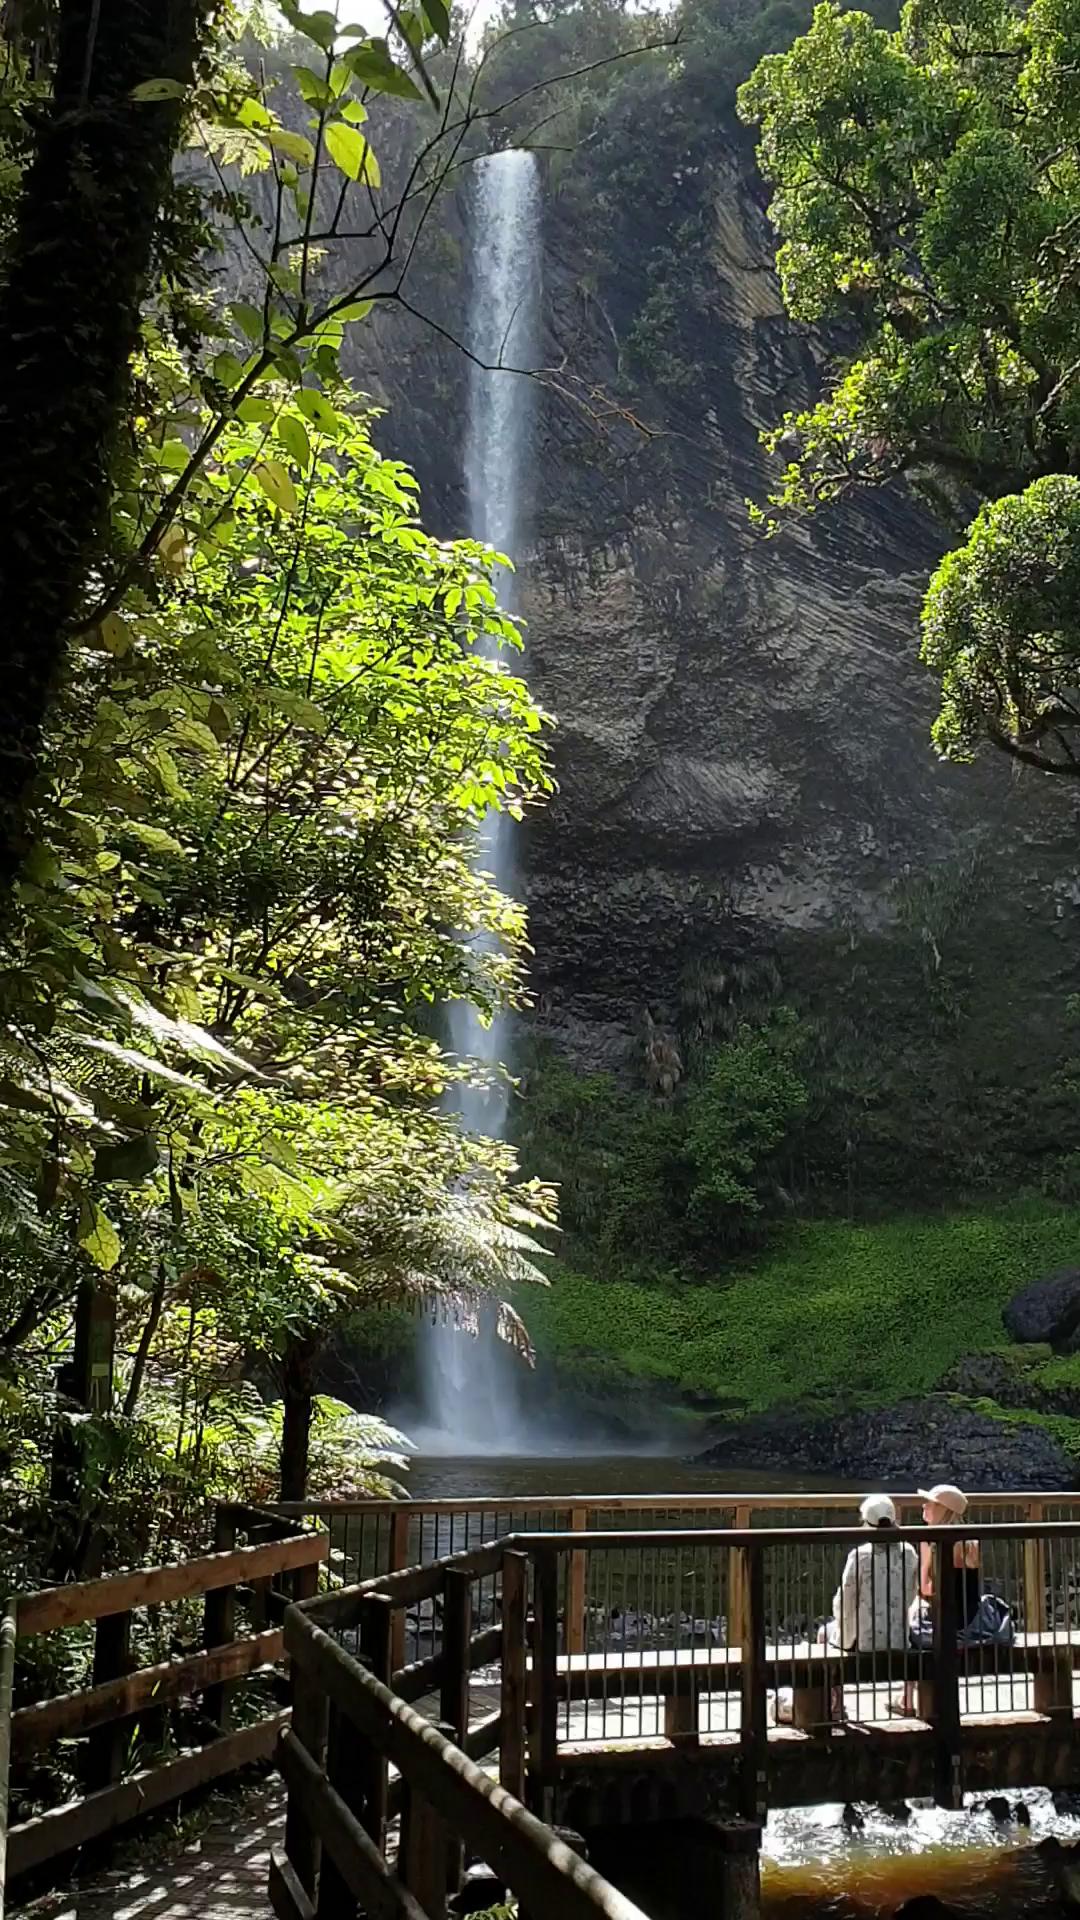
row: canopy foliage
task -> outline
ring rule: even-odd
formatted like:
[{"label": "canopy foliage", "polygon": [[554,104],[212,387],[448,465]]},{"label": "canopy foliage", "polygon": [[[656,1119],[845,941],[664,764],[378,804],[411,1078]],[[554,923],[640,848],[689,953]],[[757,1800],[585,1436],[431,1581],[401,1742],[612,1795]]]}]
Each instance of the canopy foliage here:
[{"label": "canopy foliage", "polygon": [[[1075,630],[1060,614],[1068,599],[1067,544],[1060,541],[1068,480],[1075,471],[1080,440],[1080,321],[1074,291],[1080,260],[1080,172],[1078,168],[1077,19],[1063,0],[1036,0],[1021,9],[999,0],[909,0],[896,32],[826,0],[790,51],[765,58],[739,94],[741,114],[760,127],[759,160],[775,191],[770,213],[780,238],[777,259],[787,309],[801,322],[831,325],[856,343],[815,405],[788,412],[767,439],[787,462],[763,520],[818,508],[851,491],[904,476],[918,484],[955,525],[964,526],[976,501],[999,503],[972,526],[962,560],[949,561],[933,583],[924,616],[924,659],[943,677],[943,707],[935,738],[943,754],[969,758],[981,736],[1049,773],[1080,774]],[[989,597],[1007,574],[1034,594],[1026,620],[1010,627]]]}]

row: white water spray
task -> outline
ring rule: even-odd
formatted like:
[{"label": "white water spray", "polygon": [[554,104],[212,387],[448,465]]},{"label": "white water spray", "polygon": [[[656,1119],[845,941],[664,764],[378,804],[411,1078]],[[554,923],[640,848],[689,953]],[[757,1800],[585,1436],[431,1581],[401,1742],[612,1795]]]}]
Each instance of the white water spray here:
[{"label": "white water spray", "polygon": [[[464,460],[469,535],[517,560],[524,535],[524,487],[531,451],[535,383],[505,369],[532,369],[537,365],[541,274],[541,201],[536,159],[524,151],[505,151],[477,163],[469,214],[471,285],[467,345],[477,360],[470,362],[467,429]],[[521,1363],[498,1341],[493,1325],[483,1323],[476,1338],[442,1325],[424,1327],[421,1351],[422,1422],[415,1438],[423,1452],[511,1454],[525,1450],[529,1441],[514,1373]],[[450,1050],[493,1070],[505,1056],[506,1024],[498,1017],[485,1029],[468,1003],[453,1002],[449,1014]],[[474,863],[505,892],[514,892],[513,823],[506,815],[492,813],[477,840]],[[488,1089],[459,1087],[455,1099],[467,1130],[501,1136],[506,1122],[506,1091],[497,1085]],[[508,612],[516,611],[515,576],[503,570],[497,582],[501,603]]]}]

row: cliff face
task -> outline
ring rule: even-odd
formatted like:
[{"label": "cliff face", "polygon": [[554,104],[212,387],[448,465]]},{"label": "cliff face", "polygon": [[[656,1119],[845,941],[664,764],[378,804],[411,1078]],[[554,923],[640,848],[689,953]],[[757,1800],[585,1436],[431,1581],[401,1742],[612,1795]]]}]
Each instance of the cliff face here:
[{"label": "cliff face", "polygon": [[[928,743],[936,688],[917,662],[918,600],[943,536],[902,492],[877,495],[765,542],[750,526],[744,501],[765,496],[766,466],[757,433],[816,386],[820,354],[784,317],[771,265],[771,241],[749,147],[734,125],[721,130],[707,246],[678,326],[679,364],[656,379],[629,358],[626,342],[643,297],[646,255],[623,243],[616,273],[582,292],[582,239],[551,200],[545,268],[546,361],[568,370],[545,391],[539,417],[531,546],[521,557],[530,680],[557,720],[558,799],[525,830],[524,867],[532,930],[538,1025],[586,1063],[616,1063],[632,1049],[646,1009],[661,1023],[676,1020],[681,983],[696,960],[768,951],[797,970],[820,935],[890,926],[898,882],[925,874],[977,844],[997,865],[989,918],[1027,915],[1046,940],[1039,966],[1060,1007],[1068,936],[1075,927],[1070,798],[1036,775],[1020,781],[996,755],[973,768],[942,767]],[[439,427],[463,406],[464,368],[430,337],[398,331],[379,358],[377,385],[392,407],[380,437],[414,462],[442,527],[461,530],[458,452]]]}]

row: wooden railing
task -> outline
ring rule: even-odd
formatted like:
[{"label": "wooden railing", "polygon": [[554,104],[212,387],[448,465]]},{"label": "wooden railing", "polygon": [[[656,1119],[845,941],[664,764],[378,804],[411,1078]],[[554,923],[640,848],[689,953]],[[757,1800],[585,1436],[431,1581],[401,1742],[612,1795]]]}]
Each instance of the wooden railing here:
[{"label": "wooden railing", "polygon": [[[764,1527],[834,1527],[848,1524],[865,1495],[847,1490],[792,1494],[694,1493],[631,1495],[576,1495],[557,1502],[543,1496],[457,1500],[297,1502],[275,1506],[274,1511],[288,1517],[313,1519],[330,1534],[329,1586],[351,1587],[421,1564],[431,1564],[512,1535],[534,1532],[587,1532],[628,1527],[649,1532],[722,1528],[742,1531]],[[971,1495],[970,1518],[987,1524],[1080,1521],[1080,1495],[1001,1492]],[[607,1571],[578,1552],[571,1560],[569,1586],[563,1600],[567,1652],[584,1652],[589,1642],[589,1613],[611,1603]],[[420,1613],[395,1615],[395,1666],[434,1647],[431,1618],[420,1597],[409,1603]],[[733,1556],[721,1606],[736,1629],[739,1621],[739,1561]],[[1032,1546],[1025,1569],[1028,1610],[1033,1610],[1040,1571],[1039,1556]],[[922,1505],[915,1492],[894,1496],[901,1521],[918,1523]],[[478,1598],[478,1612],[491,1614],[496,1583]]]},{"label": "wooden railing", "polygon": [[4,1916],[8,1827],[8,1809],[11,1754],[11,1724],[17,1629],[17,1602],[8,1600],[0,1617],[0,1920]]},{"label": "wooden railing", "polygon": [[[260,1701],[258,1717],[232,1730],[232,1695],[238,1681],[272,1677],[284,1655],[283,1615],[289,1602],[313,1596],[328,1549],[328,1537],[259,1510],[225,1506],[217,1511],[214,1552],[189,1560],[23,1594],[10,1604],[0,1639],[0,1902],[5,1878],[12,1879],[242,1766],[271,1756],[288,1715],[280,1681],[279,1698]],[[28,1639],[90,1624],[95,1628],[91,1684],[11,1709],[11,1682],[18,1646]],[[6,1825],[6,1763],[10,1760],[10,1793],[17,1792],[21,1768],[59,1741],[76,1741],[81,1790],[73,1799]],[[140,1667],[132,1645],[133,1615],[195,1600],[202,1600],[201,1649]],[[205,1743],[127,1773],[137,1728],[175,1704],[199,1699]],[[247,1608],[249,1632],[237,1632],[237,1605]],[[241,1529],[251,1543],[236,1546]]]},{"label": "wooden railing", "polygon": [[[598,1875],[576,1851],[477,1766],[460,1743],[462,1689],[471,1668],[466,1591],[477,1566],[447,1565],[437,1574],[456,1619],[441,1656],[440,1704],[459,1715],[459,1725],[432,1725],[388,1684],[392,1612],[417,1585],[406,1578],[395,1592],[339,1595],[332,1611],[337,1629],[359,1630],[361,1658],[354,1657],[320,1622],[320,1609],[289,1608],[285,1632],[296,1685],[295,1721],[280,1743],[280,1764],[290,1791],[285,1852],[273,1855],[270,1899],[279,1920],[354,1920],[356,1908],[389,1920],[445,1920],[447,1892],[460,1875],[462,1849],[467,1846],[491,1865],[518,1899],[520,1912],[547,1920],[646,1920],[638,1908]],[[398,1771],[394,1804],[401,1820],[396,1871],[386,1857],[391,1763]]]},{"label": "wooden railing", "polygon": [[[894,1641],[846,1652],[821,1629],[848,1553],[875,1540],[865,1529],[824,1528],[569,1534],[519,1537],[504,1543],[501,1762],[503,1780],[522,1783],[530,1805],[542,1806],[566,1757],[664,1734],[676,1747],[698,1746],[711,1735],[740,1752],[737,1806],[747,1819],[764,1817],[770,1728],[781,1717],[803,1732],[828,1738],[839,1723],[869,1727],[903,1710],[934,1735],[933,1795],[946,1807],[961,1804],[965,1728],[995,1720],[1007,1738],[1011,1722],[1034,1715],[1051,1722],[1069,1743],[1074,1723],[1074,1672],[1080,1665],[1080,1522],[998,1525],[966,1520],[962,1528],[901,1528],[888,1539],[930,1549],[934,1576],[928,1645],[911,1645],[905,1627]],[[949,1573],[957,1547],[979,1546],[978,1585],[1010,1607],[1013,1640],[963,1644],[956,1583]],[[674,1626],[641,1607],[641,1598],[667,1578],[688,1581],[687,1560],[735,1602],[727,1619],[680,1617]],[[615,1614],[595,1623],[590,1647],[579,1653],[570,1645],[567,1600],[581,1578],[574,1565],[584,1555],[586,1591],[592,1589],[595,1559],[618,1572],[606,1588],[619,1594]],[[623,1624],[636,1597],[637,1630],[631,1639]],[[532,1596],[531,1632],[526,1625],[526,1593]],[[784,1612],[795,1592],[797,1613]]]},{"label": "wooden railing", "polygon": [[[819,1633],[848,1553],[875,1537],[852,1527],[602,1530],[517,1535],[322,1597],[288,1614],[285,1632],[299,1687],[293,1732],[282,1749],[290,1793],[290,1857],[275,1870],[281,1920],[298,1920],[315,1887],[316,1842],[335,1828],[338,1868],[344,1846],[338,1801],[360,1825],[382,1865],[365,1850],[368,1868],[384,1876],[386,1821],[398,1809],[426,1830],[435,1816],[490,1859],[491,1823],[462,1823],[463,1802],[441,1789],[429,1759],[478,1786],[473,1760],[498,1748],[500,1785],[511,1802],[546,1817],[574,1768],[622,1747],[648,1747],[654,1759],[696,1748],[728,1772],[730,1810],[753,1827],[765,1814],[780,1695],[788,1695],[784,1720],[828,1749],[839,1722],[853,1735],[908,1706],[917,1757],[932,1756],[927,1785],[942,1805],[956,1806],[963,1791],[965,1755],[974,1738],[1000,1746],[1021,1725],[1039,1724],[1043,1755],[1073,1751],[1075,1670],[1080,1664],[1080,1520],[997,1525],[973,1518],[958,1529],[902,1528],[888,1537],[931,1552],[934,1594],[930,1644],[911,1646],[905,1627],[891,1644],[846,1651]],[[980,1547],[980,1588],[997,1593],[1013,1609],[1013,1644],[962,1645],[952,1567],[958,1543]],[[737,1602],[723,1622],[691,1617],[689,1633],[641,1604],[647,1596],[693,1586],[702,1573]],[[420,1604],[439,1620],[438,1645],[420,1660],[397,1661],[401,1621]],[[448,1886],[415,1863],[404,1841],[400,1881],[427,1914],[441,1913]],[[570,1630],[581,1596],[596,1591],[599,1567],[614,1608],[587,1620],[589,1646],[575,1651]],[[344,1719],[367,1736],[360,1768],[330,1701],[349,1701]],[[494,1586],[498,1626],[475,1625],[476,1600]],[[486,1692],[497,1686],[497,1712],[470,1697],[478,1678]],[[348,1882],[351,1899],[363,1897],[358,1867]],[[380,1910],[418,1917],[414,1908],[383,1904]],[[551,1913],[526,1889],[530,1913]],[[454,1864],[444,1833],[436,1856]],[[637,1624],[632,1639],[623,1624],[632,1610]],[[425,1810],[409,1814],[414,1791]]]}]

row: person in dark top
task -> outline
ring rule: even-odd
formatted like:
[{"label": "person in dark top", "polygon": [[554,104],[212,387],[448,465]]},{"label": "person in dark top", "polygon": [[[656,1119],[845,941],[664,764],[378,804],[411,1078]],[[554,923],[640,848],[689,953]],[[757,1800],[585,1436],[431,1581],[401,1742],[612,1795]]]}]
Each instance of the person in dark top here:
[{"label": "person in dark top", "polygon": [[[951,1576],[955,1584],[955,1613],[958,1633],[968,1627],[978,1611],[981,1597],[980,1556],[978,1541],[959,1541],[953,1546]],[[941,1483],[928,1491],[920,1489],[924,1522],[931,1527],[955,1525],[963,1519],[968,1507],[967,1496],[956,1485]],[[917,1625],[920,1616],[924,1616],[933,1599],[935,1549],[927,1542],[920,1547],[918,1589],[912,1612],[912,1625]],[[915,1685],[910,1681],[904,1686],[900,1700],[890,1703],[890,1711],[911,1717],[915,1710]]]},{"label": "person in dark top", "polygon": [[[977,1541],[965,1541],[954,1544],[952,1575],[955,1587],[957,1631],[962,1631],[969,1626],[978,1609],[981,1593],[979,1545]],[[962,1520],[967,1510],[967,1498],[957,1486],[942,1483],[928,1491],[920,1490],[923,1506],[923,1519],[928,1526],[952,1526]],[[933,1550],[928,1544],[921,1547],[919,1594],[922,1600],[931,1601],[933,1594]]]}]

